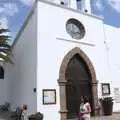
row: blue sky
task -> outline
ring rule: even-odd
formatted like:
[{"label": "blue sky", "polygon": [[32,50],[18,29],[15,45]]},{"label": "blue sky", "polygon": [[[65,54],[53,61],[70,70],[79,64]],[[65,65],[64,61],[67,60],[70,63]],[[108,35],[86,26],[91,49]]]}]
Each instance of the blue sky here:
[{"label": "blue sky", "polygon": [[[16,33],[18,32],[26,17],[27,16],[34,1],[35,0],[0,0],[0,26],[7,28],[9,28],[11,32],[11,36],[15,37]],[[103,16],[104,18],[104,23],[107,24],[114,26],[120,26],[120,0],[91,0],[92,12],[93,13],[99,16]]]},{"label": "blue sky", "polygon": [[120,0],[91,0],[92,8],[92,12],[97,15],[105,17],[104,18],[104,23],[110,25],[117,27],[119,27],[120,25]]},{"label": "blue sky", "polygon": [[14,39],[20,28],[24,22],[24,21],[28,14],[32,6],[34,0],[0,0],[0,27],[3,28],[1,27],[8,28],[10,30],[10,34],[13,38]]}]

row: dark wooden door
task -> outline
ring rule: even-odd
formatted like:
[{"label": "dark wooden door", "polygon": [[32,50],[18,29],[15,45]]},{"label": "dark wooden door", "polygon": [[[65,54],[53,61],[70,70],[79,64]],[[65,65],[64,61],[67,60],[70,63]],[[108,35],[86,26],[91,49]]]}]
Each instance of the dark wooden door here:
[{"label": "dark wooden door", "polygon": [[67,86],[66,86],[67,104],[68,113],[67,117],[70,118],[76,117],[78,114],[79,113],[80,99],[81,96],[88,96],[92,107],[92,100],[91,83],[91,76],[87,66],[83,59],[78,55],[77,54],[73,56],[73,57],[68,64],[66,71],[65,77],[68,82]]}]

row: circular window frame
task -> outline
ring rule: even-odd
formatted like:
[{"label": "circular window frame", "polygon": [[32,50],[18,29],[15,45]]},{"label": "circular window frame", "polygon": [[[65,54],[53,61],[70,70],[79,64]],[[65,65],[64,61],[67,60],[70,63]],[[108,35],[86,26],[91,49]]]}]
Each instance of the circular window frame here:
[{"label": "circular window frame", "polygon": [[[66,25],[66,32],[73,38],[78,40],[82,39],[85,35],[85,29],[83,25],[79,20],[73,18],[69,18],[71,19],[67,20]],[[80,37],[78,38],[73,37],[69,32],[67,29],[67,25],[71,23],[75,25],[79,28],[80,33]]]}]

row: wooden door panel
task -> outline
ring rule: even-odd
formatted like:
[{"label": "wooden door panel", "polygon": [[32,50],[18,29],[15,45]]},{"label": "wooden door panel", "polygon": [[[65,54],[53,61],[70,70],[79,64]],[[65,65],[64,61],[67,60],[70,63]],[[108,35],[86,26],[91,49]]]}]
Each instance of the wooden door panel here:
[{"label": "wooden door panel", "polygon": [[92,105],[92,101],[91,84],[91,78],[88,68],[83,60],[79,55],[75,55],[70,61],[67,67],[66,73],[65,75],[66,79],[68,82],[67,86],[66,86],[67,104],[68,114],[68,118],[71,118],[76,117],[79,111],[80,99],[81,96],[88,96],[90,98],[90,102]]}]

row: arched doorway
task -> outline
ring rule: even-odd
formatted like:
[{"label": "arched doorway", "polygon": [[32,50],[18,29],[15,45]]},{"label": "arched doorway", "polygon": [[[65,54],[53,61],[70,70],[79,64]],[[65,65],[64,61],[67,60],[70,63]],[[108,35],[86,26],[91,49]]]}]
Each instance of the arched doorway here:
[{"label": "arched doorway", "polygon": [[92,104],[92,97],[91,82],[92,82],[90,73],[86,64],[79,54],[75,54],[70,60],[67,66],[67,68],[65,74],[65,78],[67,82],[66,89],[66,101],[68,113],[67,114],[67,118],[71,119],[72,118],[76,118],[78,116],[80,103],[80,97],[83,96],[88,96],[89,100],[90,100],[91,106],[93,109]]},{"label": "arched doorway", "polygon": [[[60,91],[60,108],[61,120],[66,120],[69,118],[75,117],[77,115],[79,108],[79,98],[81,95],[85,95],[89,96],[90,101],[92,106],[93,112],[94,113],[95,113],[95,109],[94,109],[97,103],[97,97],[98,99],[97,90],[97,84],[95,72],[92,64],[88,57],[86,55],[80,48],[76,47],[77,48],[72,49],[64,58],[60,68],[59,78],[58,83],[59,81]],[[84,89],[85,88],[87,88],[86,91]],[[82,92],[83,90],[84,90],[84,92]]]}]

